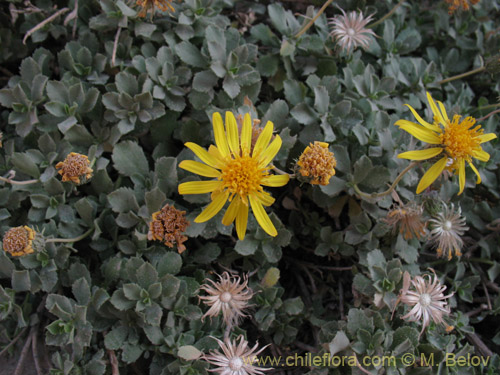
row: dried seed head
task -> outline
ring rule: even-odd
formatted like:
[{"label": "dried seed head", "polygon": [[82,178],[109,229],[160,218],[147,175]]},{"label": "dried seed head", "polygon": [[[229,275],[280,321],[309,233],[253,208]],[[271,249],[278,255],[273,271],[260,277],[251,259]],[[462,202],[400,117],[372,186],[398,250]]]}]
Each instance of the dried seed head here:
[{"label": "dried seed head", "polygon": [[328,143],[315,141],[313,145],[312,142],[303,152],[299,158],[296,165],[296,169],[305,180],[311,184],[316,185],[328,185],[331,177],[335,175],[335,168],[337,163],[333,153],[328,150]]},{"label": "dried seed head", "polygon": [[214,338],[218,343],[222,351],[222,353],[217,350],[211,351],[209,355],[204,355],[202,359],[211,364],[216,366],[216,368],[207,371],[218,373],[222,375],[262,375],[264,370],[265,371],[271,370],[271,368],[262,368],[254,365],[258,360],[257,355],[261,353],[267,346],[263,347],[259,351],[257,342],[253,348],[248,348],[248,343],[244,338],[241,334],[237,339],[232,341],[227,337],[223,343],[221,340]]},{"label": "dried seed head", "polygon": [[167,204],[160,211],[153,213],[152,220],[149,225],[148,240],[155,240],[164,242],[165,245],[171,248],[176,244],[179,253],[181,253],[187,249],[183,244],[188,238],[182,234],[190,224],[185,217],[185,211],[181,211]]},{"label": "dried seed head", "polygon": [[[410,311],[401,318],[414,322],[422,320],[422,326],[421,335],[432,319],[436,324],[445,324],[443,317],[450,315],[450,309],[446,300],[451,297],[453,293],[445,296],[443,292],[448,288],[440,284],[439,280],[433,270],[433,278],[428,274],[421,276],[416,276],[412,279],[409,273],[405,272],[403,276],[403,287],[400,292],[400,295],[396,304],[400,301],[410,307]],[[409,290],[413,286],[413,290]]]},{"label": "dried seed head", "polygon": [[4,251],[9,253],[13,256],[23,256],[34,252],[33,245],[33,240],[35,239],[36,233],[35,231],[27,226],[20,226],[12,228],[6,232],[3,238],[3,247]]},{"label": "dried seed head", "polygon": [[362,12],[358,12],[352,11],[347,14],[341,9],[342,14],[332,18],[327,22],[332,26],[332,30],[330,34],[344,52],[349,53],[353,50],[359,47],[368,48],[371,36],[376,36],[373,30],[365,27],[372,20],[372,15],[365,18],[364,17]]},{"label": "dried seed head", "polygon": [[79,184],[84,183],[92,177],[93,170],[90,167],[90,162],[87,156],[77,153],[71,152],[65,159],[64,161],[56,164],[56,169],[58,169],[58,173],[62,176],[62,182],[71,181],[79,185]]},{"label": "dried seed head", "polygon": [[450,261],[454,253],[457,257],[462,255],[463,241],[461,237],[469,228],[467,227],[465,218],[461,214],[461,210],[459,206],[456,211],[453,204],[451,204],[451,208],[444,204],[442,211],[437,214],[436,216],[429,220],[432,231],[431,232],[430,242],[437,246],[437,253],[439,257],[447,257]]},{"label": "dried seed head", "polygon": [[252,297],[254,293],[248,286],[248,276],[244,274],[243,280],[238,276],[230,276],[228,272],[224,272],[222,275],[218,275],[219,281],[217,282],[207,279],[208,283],[204,284],[199,288],[209,294],[206,296],[202,296],[198,297],[210,308],[204,315],[202,319],[208,316],[210,318],[218,316],[222,312],[224,321],[227,326],[232,326],[238,323],[239,318],[246,316],[244,311],[248,306],[248,302]]},{"label": "dried seed head", "polygon": [[423,210],[422,206],[418,206],[415,204],[409,204],[391,209],[383,221],[393,228],[393,234],[399,225],[399,231],[404,237],[407,240],[414,238],[420,239],[421,237],[426,235],[426,223],[423,219]]}]

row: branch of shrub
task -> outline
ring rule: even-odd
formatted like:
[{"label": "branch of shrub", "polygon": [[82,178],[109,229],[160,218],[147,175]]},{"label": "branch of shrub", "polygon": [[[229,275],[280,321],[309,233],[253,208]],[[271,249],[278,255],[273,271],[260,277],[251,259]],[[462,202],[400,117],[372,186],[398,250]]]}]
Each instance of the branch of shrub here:
[{"label": "branch of shrub", "polygon": [[66,7],[64,8],[63,8],[35,26],[26,33],[23,39],[23,44],[26,44],[26,40],[34,33],[45,26],[45,25],[49,23],[59,16],[69,11],[70,9]]},{"label": "branch of shrub", "polygon": [[401,6],[404,1],[405,0],[400,0],[387,14],[378,20],[371,24],[366,27],[369,28],[373,28],[377,26],[387,19],[392,16],[397,9]]},{"label": "branch of shrub", "polygon": [[390,187],[386,191],[379,193],[371,193],[371,194],[361,191],[357,185],[358,184],[353,184],[352,186],[356,193],[361,197],[368,200],[373,199],[381,198],[391,193],[406,173],[414,167],[420,163],[417,161],[413,161],[398,175]]},{"label": "branch of shrub", "polygon": [[315,22],[333,1],[334,0],[328,0],[321,8],[316,15],[293,37],[297,39],[305,33]]},{"label": "branch of shrub", "polygon": [[94,231],[94,227],[92,227],[80,236],[73,238],[68,238],[70,239],[64,238],[51,238],[46,240],[45,243],[70,243],[77,242],[85,238],[89,235]]}]

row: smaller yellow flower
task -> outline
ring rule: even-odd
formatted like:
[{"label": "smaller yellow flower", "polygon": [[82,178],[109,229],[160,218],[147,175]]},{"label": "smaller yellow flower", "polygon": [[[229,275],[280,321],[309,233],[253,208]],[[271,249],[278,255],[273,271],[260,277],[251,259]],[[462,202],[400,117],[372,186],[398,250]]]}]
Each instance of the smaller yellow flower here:
[{"label": "smaller yellow flower", "polygon": [[190,224],[185,218],[185,211],[181,211],[174,208],[174,207],[167,204],[159,211],[152,214],[152,220],[149,225],[148,240],[155,240],[164,242],[165,245],[172,248],[176,242],[179,254],[186,250],[186,248],[183,244],[188,238],[182,234]]},{"label": "smaller yellow flower", "polygon": [[[78,184],[85,182],[92,177],[93,170],[90,167],[90,163],[88,157],[77,153],[71,152],[66,158],[63,162],[59,162],[55,168],[59,170],[58,172],[62,177],[63,182],[67,181],[71,181]],[[79,180],[82,178],[84,181]]]},{"label": "smaller yellow flower", "polygon": [[137,0],[136,5],[143,7],[139,13],[138,12],[138,17],[144,18],[150,9],[151,11],[151,17],[155,11],[155,7],[159,8],[160,10],[165,12],[170,10],[171,12],[175,12],[175,10],[171,4],[173,2],[170,0]]},{"label": "smaller yellow flower", "polygon": [[453,120],[449,119],[444,106],[440,101],[435,102],[428,92],[427,97],[431,109],[434,115],[433,122],[429,123],[423,120],[411,106],[407,105],[417,120],[419,124],[406,120],[398,120],[395,124],[421,141],[434,146],[420,150],[406,152],[399,154],[398,158],[414,160],[427,160],[440,157],[423,176],[417,187],[417,194],[421,193],[437,179],[445,169],[459,173],[459,195],[463,192],[465,185],[465,163],[467,162],[477,176],[477,185],[481,182],[479,172],[472,163],[472,157],[486,163],[491,156],[482,149],[481,145],[498,137],[492,133],[485,134],[480,124],[475,126],[476,120],[470,116],[463,119],[458,115],[453,116]]},{"label": "smaller yellow flower", "polygon": [[474,5],[478,3],[479,3],[480,0],[445,0],[446,4],[450,4],[449,7],[448,12],[449,14],[453,14],[456,10],[460,8],[465,11],[469,11],[470,5]]},{"label": "smaller yellow flower", "polygon": [[3,248],[5,252],[9,253],[13,256],[23,256],[34,252],[33,245],[33,241],[35,238],[36,232],[32,229],[27,226],[20,226],[12,228],[6,232],[3,238]]},{"label": "smaller yellow flower", "polygon": [[329,147],[328,143],[315,141],[313,145],[312,142],[302,153],[297,163],[298,170],[301,175],[302,176],[307,178],[309,183],[315,185],[328,185],[331,177],[335,175],[336,160],[333,153],[329,151],[328,147]]}]

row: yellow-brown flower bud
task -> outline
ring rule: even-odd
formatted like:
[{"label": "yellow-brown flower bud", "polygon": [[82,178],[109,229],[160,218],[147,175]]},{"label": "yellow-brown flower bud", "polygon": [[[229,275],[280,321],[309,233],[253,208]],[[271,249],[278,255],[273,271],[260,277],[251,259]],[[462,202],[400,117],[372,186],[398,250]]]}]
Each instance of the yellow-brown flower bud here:
[{"label": "yellow-brown flower bud", "polygon": [[167,11],[175,12],[175,10],[171,4],[172,0],[137,0],[135,4],[143,8],[138,12],[138,17],[145,17],[148,11],[151,10],[151,17],[155,11],[155,6],[162,11],[166,12]]},{"label": "yellow-brown flower bud", "polygon": [[185,218],[185,211],[181,211],[174,208],[174,207],[167,204],[159,211],[152,214],[152,220],[149,225],[148,240],[155,240],[164,242],[165,245],[172,248],[176,242],[178,251],[180,254],[187,249],[183,244],[188,238],[182,234],[190,224]]},{"label": "yellow-brown flower bud", "polygon": [[313,145],[312,142],[302,153],[297,163],[298,172],[301,176],[306,178],[309,183],[315,185],[328,185],[331,177],[335,175],[336,160],[333,153],[328,150],[328,143],[315,141]]},{"label": "yellow-brown flower bud", "polygon": [[90,167],[90,162],[87,156],[77,153],[71,152],[64,161],[56,164],[56,169],[58,169],[58,173],[62,176],[62,182],[71,181],[77,184],[80,184],[85,182],[91,178],[93,171]]},{"label": "yellow-brown flower bud", "polygon": [[9,253],[13,256],[23,256],[34,252],[33,245],[33,240],[35,239],[36,233],[35,231],[27,226],[20,226],[12,228],[6,232],[3,238],[3,248],[5,252]]},{"label": "yellow-brown flower bud", "polygon": [[450,5],[449,6],[448,12],[449,14],[453,14],[456,10],[461,8],[461,10],[468,11],[470,7],[470,5],[474,5],[478,3],[480,0],[445,0],[445,2]]}]

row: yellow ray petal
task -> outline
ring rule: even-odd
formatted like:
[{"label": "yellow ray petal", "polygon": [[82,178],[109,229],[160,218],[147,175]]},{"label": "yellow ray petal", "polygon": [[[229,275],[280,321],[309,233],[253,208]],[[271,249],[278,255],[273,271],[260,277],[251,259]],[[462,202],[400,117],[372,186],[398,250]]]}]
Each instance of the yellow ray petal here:
[{"label": "yellow ray petal", "polygon": [[227,226],[231,224],[235,219],[237,215],[239,208],[239,206],[241,202],[238,196],[236,196],[231,202],[226,211],[224,215],[222,220],[222,224]]},{"label": "yellow ray petal", "polygon": [[424,190],[434,182],[439,176],[442,172],[446,166],[448,158],[444,157],[438,161],[432,166],[429,169],[423,176],[420,181],[417,187],[417,194],[421,193]]},{"label": "yellow ray petal", "polygon": [[496,134],[492,133],[488,133],[479,136],[480,142],[480,143],[484,143],[492,140],[497,138]]},{"label": "yellow ray petal", "polygon": [[284,175],[272,175],[264,177],[261,181],[261,185],[265,186],[274,187],[279,187],[283,186],[287,184],[290,178],[291,177],[288,174]]},{"label": "yellow ray petal", "polygon": [[226,134],[224,130],[223,122],[220,113],[214,111],[212,120],[213,122],[214,136],[217,148],[223,157],[230,155]]},{"label": "yellow ray petal", "polygon": [[259,136],[255,144],[253,151],[252,156],[256,156],[260,154],[268,145],[271,139],[274,125],[271,121],[268,121],[264,129]]},{"label": "yellow ray petal", "polygon": [[227,110],[225,117],[226,131],[228,143],[231,150],[235,155],[239,155],[240,150],[239,143],[239,137],[237,123],[235,117],[233,113]]},{"label": "yellow ray petal", "polygon": [[401,159],[418,160],[426,160],[436,156],[436,155],[440,154],[443,150],[442,148],[438,147],[434,148],[430,148],[421,150],[410,151],[404,152],[398,155],[397,157]]},{"label": "yellow ray petal", "polygon": [[238,209],[236,219],[236,229],[239,240],[243,240],[245,236],[247,227],[248,217],[248,206],[242,203],[240,203]]},{"label": "yellow ray petal", "polygon": [[264,230],[268,234],[273,237],[277,235],[277,231],[266,212],[261,202],[257,199],[250,195],[249,199],[251,207],[256,219],[259,224]]},{"label": "yellow ray petal", "polygon": [[477,177],[476,184],[480,184],[482,180],[481,181],[481,177],[478,171],[474,165],[470,162],[469,161],[469,165],[471,168],[475,173]]},{"label": "yellow ray petal", "polygon": [[260,156],[261,160],[260,159],[259,165],[260,167],[264,167],[268,165],[274,158],[281,148],[282,142],[281,138],[280,138],[277,134],[275,138],[268,147],[262,152]]},{"label": "yellow ray petal", "polygon": [[437,101],[438,105],[444,119],[448,124],[450,121],[445,108],[442,102],[441,101]]},{"label": "yellow ray petal", "polygon": [[207,221],[217,214],[222,208],[226,202],[229,194],[226,192],[214,193],[212,197],[212,201],[194,220],[195,223],[201,223]]},{"label": "yellow ray petal", "polygon": [[462,194],[462,193],[464,189],[466,180],[465,171],[465,160],[463,159],[459,159],[458,162],[459,182],[459,191],[458,195]]},{"label": "yellow ray petal", "polygon": [[486,152],[481,149],[482,150],[474,150],[472,154],[474,158],[475,158],[481,161],[486,162],[490,159],[490,155]]},{"label": "yellow ray petal", "polygon": [[201,160],[205,163],[213,167],[215,167],[217,163],[217,160],[212,156],[203,148],[200,146],[196,144],[191,142],[188,142],[184,144],[187,147]]},{"label": "yellow ray petal", "polygon": [[179,165],[179,167],[193,173],[206,177],[219,177],[222,173],[217,170],[207,165],[196,161],[188,160],[183,160]]},{"label": "yellow ray petal", "polygon": [[416,112],[414,108],[407,104],[405,104],[411,111],[412,113],[419,123],[430,130],[437,132],[440,132],[441,130],[442,129],[438,126],[427,122]]},{"label": "yellow ray petal", "polygon": [[275,200],[269,193],[265,192],[258,192],[253,194],[260,200],[260,201],[263,205],[267,207],[272,205],[275,201]]},{"label": "yellow ray petal", "polygon": [[251,143],[252,139],[252,122],[251,117],[249,113],[246,113],[244,117],[242,129],[241,134],[241,144],[242,152],[243,154],[243,150],[245,150],[250,154]]},{"label": "yellow ray petal", "polygon": [[221,186],[221,181],[215,180],[209,181],[193,181],[181,183],[178,187],[179,194],[203,194],[215,191]]},{"label": "yellow ray petal", "polygon": [[210,145],[208,151],[209,155],[215,159],[216,163],[216,168],[219,168],[219,170],[221,166],[225,165],[226,162],[225,162],[224,158],[219,151],[216,146],[212,145]]},{"label": "yellow ray petal", "polygon": [[433,99],[429,92],[427,92],[427,98],[432,111],[437,118],[441,124],[446,125],[446,123],[441,113],[437,107],[436,104]]},{"label": "yellow ray petal", "polygon": [[420,140],[427,143],[432,144],[440,144],[441,142],[439,137],[432,131],[415,123],[411,122],[407,120],[398,120],[395,124],[415,137]]}]

